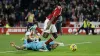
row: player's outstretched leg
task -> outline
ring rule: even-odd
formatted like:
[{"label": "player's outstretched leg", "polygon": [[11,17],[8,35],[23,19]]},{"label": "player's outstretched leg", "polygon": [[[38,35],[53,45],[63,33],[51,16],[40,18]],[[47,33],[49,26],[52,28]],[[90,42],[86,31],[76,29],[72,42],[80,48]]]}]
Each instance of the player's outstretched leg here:
[{"label": "player's outstretched leg", "polygon": [[44,43],[46,44],[47,45],[51,42],[58,37],[57,34],[58,33],[52,33],[52,36],[54,37],[52,37]]}]

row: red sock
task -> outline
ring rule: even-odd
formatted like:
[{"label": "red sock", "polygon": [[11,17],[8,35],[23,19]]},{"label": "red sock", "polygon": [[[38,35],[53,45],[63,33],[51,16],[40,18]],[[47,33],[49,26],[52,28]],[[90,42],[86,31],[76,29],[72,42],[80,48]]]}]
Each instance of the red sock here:
[{"label": "red sock", "polygon": [[38,27],[35,29],[41,34],[42,34],[42,30]]},{"label": "red sock", "polygon": [[50,38],[49,40],[44,43],[47,45],[52,41],[54,41]]}]

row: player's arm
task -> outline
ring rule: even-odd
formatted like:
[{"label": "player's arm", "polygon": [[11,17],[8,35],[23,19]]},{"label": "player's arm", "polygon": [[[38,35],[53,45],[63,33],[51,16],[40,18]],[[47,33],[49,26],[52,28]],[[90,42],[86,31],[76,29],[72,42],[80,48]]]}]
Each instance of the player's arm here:
[{"label": "player's arm", "polygon": [[24,44],[23,46],[18,46],[14,44],[16,43],[12,42],[10,44],[11,46],[16,48],[17,50],[21,50],[25,49],[25,48]]},{"label": "player's arm", "polygon": [[33,40],[33,36],[34,32],[32,30],[30,34],[29,34],[27,38],[30,40]]},{"label": "player's arm", "polygon": [[36,21],[35,15],[32,13],[33,17],[33,23],[37,22]]},{"label": "player's arm", "polygon": [[29,14],[29,12],[25,18],[26,20],[28,18]]}]

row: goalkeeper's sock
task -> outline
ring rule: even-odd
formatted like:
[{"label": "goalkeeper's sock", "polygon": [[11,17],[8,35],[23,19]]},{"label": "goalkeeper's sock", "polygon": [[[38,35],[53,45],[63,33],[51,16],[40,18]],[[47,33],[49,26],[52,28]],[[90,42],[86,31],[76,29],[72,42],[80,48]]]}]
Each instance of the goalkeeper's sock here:
[{"label": "goalkeeper's sock", "polygon": [[41,35],[43,31],[38,27],[36,29]]}]

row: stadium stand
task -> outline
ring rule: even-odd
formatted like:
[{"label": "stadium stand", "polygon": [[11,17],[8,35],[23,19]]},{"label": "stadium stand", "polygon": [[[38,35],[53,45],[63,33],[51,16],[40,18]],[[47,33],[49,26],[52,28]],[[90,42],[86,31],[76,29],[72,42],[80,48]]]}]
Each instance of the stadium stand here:
[{"label": "stadium stand", "polygon": [[[57,3],[61,3],[64,8],[62,15],[63,17],[63,26],[66,26],[66,21],[68,20],[72,22],[81,22],[86,18],[92,22],[100,22],[100,0],[0,0],[0,19],[3,23],[5,25],[8,20],[10,26],[13,27],[25,27],[26,25],[26,21],[28,21],[24,19],[28,12],[28,11],[32,11],[35,15],[36,20],[39,22],[44,22],[45,18],[53,9]],[[69,25],[72,27],[73,27],[73,25]],[[69,24],[68,22],[67,24]]]}]

